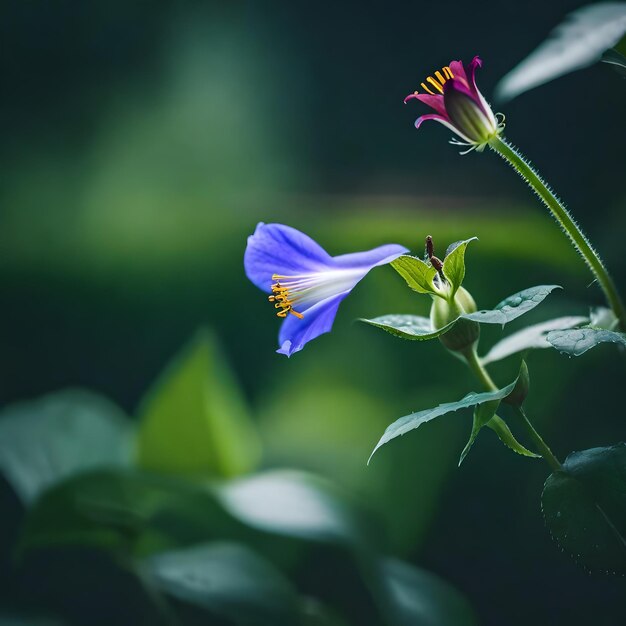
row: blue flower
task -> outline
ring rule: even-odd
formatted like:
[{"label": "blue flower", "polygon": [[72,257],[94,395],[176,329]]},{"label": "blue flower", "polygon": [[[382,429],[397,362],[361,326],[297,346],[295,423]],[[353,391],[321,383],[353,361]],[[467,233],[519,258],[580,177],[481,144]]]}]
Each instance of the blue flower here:
[{"label": "blue flower", "polygon": [[288,356],[302,349],[307,342],[331,330],[339,304],[372,268],[389,263],[409,251],[401,245],[393,244],[381,246],[368,251],[341,255],[332,258],[319,244],[303,233],[285,225],[259,223],[253,235],[249,237],[244,257],[244,265],[247,277],[259,288],[270,294],[269,299],[278,310],[277,315],[284,319],[279,334],[279,348],[277,352]]}]

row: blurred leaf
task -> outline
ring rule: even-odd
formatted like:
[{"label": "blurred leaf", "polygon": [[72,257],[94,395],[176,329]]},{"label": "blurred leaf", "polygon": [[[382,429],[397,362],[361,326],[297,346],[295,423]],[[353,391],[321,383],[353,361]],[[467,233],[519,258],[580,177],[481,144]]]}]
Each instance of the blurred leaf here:
[{"label": "blurred leaf", "polygon": [[566,21],[553,30],[550,37],[499,82],[495,91],[497,100],[509,100],[526,91],[573,71],[590,65],[599,60],[603,52],[612,47],[620,40],[626,31],[626,3],[608,2],[585,6],[569,14]]},{"label": "blurred leaf", "polygon": [[601,61],[610,65],[623,77],[626,78],[626,56],[614,49],[610,49],[605,52],[602,56]]},{"label": "blurred leaf", "polygon": [[419,293],[428,294],[435,293],[436,291],[433,285],[433,280],[437,273],[433,267],[422,260],[416,257],[408,255],[403,255],[391,262],[391,266],[402,276],[410,288]]},{"label": "blurred leaf", "polygon": [[327,606],[322,604],[314,598],[304,598],[299,617],[298,626],[349,626],[348,622],[340,617]]},{"label": "blurred leaf", "polygon": [[263,531],[310,540],[363,546],[366,542],[364,537],[365,525],[358,513],[331,484],[313,475],[293,470],[274,470],[228,483],[218,490],[217,494],[225,509],[234,517],[249,526]]},{"label": "blurred leaf", "polygon": [[128,471],[96,471],[75,476],[45,492],[26,517],[19,545],[21,553],[45,546],[89,546],[121,554],[150,552],[161,547],[176,547],[217,537],[236,536],[242,532],[240,524],[226,513],[209,490],[187,482]]},{"label": "blurred leaf", "polygon": [[450,585],[432,574],[395,559],[386,559],[382,564],[382,570],[387,582],[391,600],[390,604],[391,622],[394,626],[471,626],[477,623],[471,607],[463,596]]},{"label": "blurred leaf", "polygon": [[[299,568],[328,567],[332,569],[323,582],[310,581],[326,600],[338,596],[349,603],[346,588],[363,595],[358,606],[375,608],[370,594],[376,594],[376,585],[366,575],[369,556],[378,540],[369,533],[367,519],[326,482],[300,472],[281,471],[239,480],[215,489],[206,489],[188,482],[130,472],[103,472],[77,476],[45,493],[28,515],[18,551],[21,563],[44,558],[48,551],[93,548],[107,555],[114,562],[125,562],[132,556],[148,555],[208,541],[233,541],[253,546],[274,561],[294,567],[297,560]],[[313,542],[314,550],[305,550],[305,542]],[[330,590],[324,585],[333,580]]]},{"label": "blurred leaf", "polygon": [[506,398],[515,388],[518,379],[500,390],[478,393],[472,392],[466,395],[463,399],[459,401],[441,404],[437,407],[416,412],[401,418],[394,422],[388,427],[371,454],[368,463],[379,448],[393,439],[407,433],[436,418],[451,412]]},{"label": "blurred leaf", "polygon": [[510,449],[520,455],[532,458],[541,458],[541,456],[530,451],[517,441],[505,421],[496,415],[485,425],[496,433],[502,443]]},{"label": "blurred leaf", "polygon": [[452,286],[452,294],[454,294],[462,284],[465,276],[465,265],[464,258],[466,249],[469,243],[477,239],[476,236],[470,239],[458,242],[449,247],[443,262],[443,274]]},{"label": "blurred leaf", "polygon": [[562,548],[588,569],[622,574],[626,573],[626,443],[622,443],[609,447],[591,449],[570,454],[563,465],[563,471],[556,471],[547,478],[542,496],[542,506],[546,523],[552,535]]},{"label": "blurred leaf", "polygon": [[555,330],[548,333],[546,338],[549,343],[563,354],[571,356],[579,356],[599,344],[607,342],[619,344],[626,347],[626,334],[599,328],[584,327],[570,330]]},{"label": "blurred leaf", "polygon": [[561,288],[556,285],[542,285],[529,288],[508,297],[497,305],[493,310],[480,310],[473,313],[463,315],[462,317],[482,323],[497,324],[504,325],[523,315],[533,309],[539,304],[555,289]]},{"label": "blurred leaf", "polygon": [[19,545],[22,553],[44,546],[57,545],[85,545],[121,554],[149,554],[162,548],[176,548],[217,539],[258,541],[263,537],[273,538],[282,537],[367,549],[375,542],[369,535],[368,518],[327,482],[317,477],[301,472],[283,470],[270,472],[212,487],[208,487],[182,480],[134,472],[94,472],[77,476],[47,491],[27,515]]},{"label": "blurred leaf", "polygon": [[45,489],[76,473],[100,467],[128,466],[130,461],[132,444],[132,425],[119,409],[104,397],[82,390],[68,390],[46,396],[34,401],[20,403],[7,407],[0,416],[0,469],[23,502],[29,505]]},{"label": "blurred leaf", "polygon": [[234,624],[245,626],[255,625],[262,626],[292,626],[296,621],[298,599],[292,586],[275,567],[245,546],[234,543],[217,542],[195,546],[182,550],[162,553],[148,558],[141,563],[140,570],[151,585],[160,591],[181,601],[199,606],[215,615],[228,618]]},{"label": "blurred leaf", "polygon": [[526,327],[506,337],[493,346],[485,356],[481,360],[484,365],[501,360],[519,352],[530,349],[539,349],[550,348],[551,344],[547,341],[546,336],[549,331],[567,329],[588,322],[588,318],[580,316],[568,316],[558,318]]},{"label": "blurred leaf", "polygon": [[[394,454],[378,459],[375,469],[366,470],[364,461],[387,424],[384,416],[391,411],[399,411],[408,399],[399,394],[379,394],[373,384],[348,384],[337,379],[336,370],[327,363],[315,363],[309,360],[304,368],[291,369],[281,378],[281,384],[266,392],[260,407],[260,425],[263,432],[268,465],[275,467],[294,467],[321,475],[368,507],[384,525],[393,550],[400,554],[415,549],[416,543],[424,539],[432,523],[447,475],[452,469],[453,450],[449,447],[450,433],[440,428],[432,428],[427,436],[408,440],[394,450]],[[419,396],[426,402],[435,402],[439,391],[433,384],[419,390]],[[423,479],[416,482],[413,475],[423,475]]]},{"label": "blurred leaf", "polygon": [[371,319],[360,318],[359,321],[383,329],[391,334],[404,339],[423,341],[432,339],[438,337],[449,330],[452,325],[448,325],[438,330],[433,330],[430,318],[413,315],[390,314]]},{"label": "blurred leaf", "polygon": [[247,409],[238,385],[218,349],[215,340],[207,330],[199,332],[193,340],[172,363],[142,402],[138,438],[138,463],[141,467],[164,472],[228,477],[250,472],[258,462],[260,451],[258,436]]},{"label": "blurred leaf", "polygon": [[477,405],[474,409],[472,430],[468,441],[459,458],[459,466],[461,465],[474,443],[480,431],[494,416],[500,404],[500,400],[494,400],[492,401]]}]

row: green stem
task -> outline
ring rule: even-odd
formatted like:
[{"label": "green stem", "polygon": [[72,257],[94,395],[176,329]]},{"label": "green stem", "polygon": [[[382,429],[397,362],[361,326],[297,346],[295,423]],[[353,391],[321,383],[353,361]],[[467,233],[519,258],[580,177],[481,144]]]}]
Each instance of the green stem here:
[{"label": "green stem", "polygon": [[498,387],[491,378],[488,372],[481,362],[474,345],[469,349],[463,353],[470,370],[479,380],[485,389],[489,391],[497,391]]},{"label": "green stem", "polygon": [[538,451],[554,471],[562,470],[563,468],[560,462],[536,430],[526,415],[522,407],[520,406],[514,406],[513,409],[520,419],[527,432],[537,447]]},{"label": "green stem", "polygon": [[[539,453],[554,471],[563,469],[561,464],[548,446],[529,420],[521,406],[513,406],[514,410],[521,419],[522,424],[530,437],[535,444]],[[477,354],[474,346],[463,354],[470,369],[488,391],[495,391],[499,389],[492,379]]]},{"label": "green stem", "polygon": [[613,281],[601,259],[564,205],[556,196],[533,168],[516,149],[500,136],[495,136],[488,144],[490,148],[510,164],[538,195],[567,235],[576,249],[581,255],[594,275],[603,291],[610,306],[619,322],[622,329],[626,329],[626,310]]}]

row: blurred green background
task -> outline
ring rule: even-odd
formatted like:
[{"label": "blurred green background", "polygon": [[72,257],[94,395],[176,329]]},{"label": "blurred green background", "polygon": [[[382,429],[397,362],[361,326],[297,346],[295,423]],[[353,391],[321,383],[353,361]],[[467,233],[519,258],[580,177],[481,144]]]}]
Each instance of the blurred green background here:
[{"label": "blurred green background", "polygon": [[[242,262],[246,239],[260,220],[285,222],[310,234],[334,255],[396,241],[420,253],[425,235],[432,234],[441,252],[452,241],[478,235],[468,253],[466,285],[481,307],[491,307],[509,294],[534,284],[560,283],[564,288],[531,314],[535,322],[562,314],[583,314],[603,300],[588,273],[543,209],[500,160],[488,154],[459,157],[438,124],[412,129],[420,108],[401,103],[426,74],[454,59],[481,55],[485,64],[477,79],[487,97],[498,79],[534,48],[577,2],[334,3],[325,7],[302,2],[64,2],[4,2],[0,22],[2,45],[0,259],[0,399],[4,405],[69,386],[86,387],[108,396],[131,415],[160,370],[203,324],[213,328],[255,414],[265,446],[262,466],[309,469],[325,476],[381,517],[393,553],[439,574],[466,594],[483,624],[559,623],[613,625],[625,618],[623,580],[588,574],[552,543],[541,516],[538,498],[547,473],[541,463],[512,455],[487,432],[459,471],[455,463],[471,427],[469,415],[455,414],[387,446],[367,468],[366,459],[387,424],[408,412],[458,398],[476,387],[466,370],[437,345],[402,342],[351,320],[392,312],[428,313],[428,301],[409,292],[389,267],[373,271],[342,306],[333,330],[290,359],[274,354],[279,323],[264,296],[245,279]],[[606,66],[595,66],[534,90],[505,106],[508,137],[528,155],[574,211],[624,290],[626,275],[622,236],[626,223],[624,184],[624,82]],[[623,363],[614,346],[603,346],[574,361],[548,351],[531,355],[530,411],[558,455],[624,439],[624,413],[620,406]],[[483,332],[484,349],[502,335],[498,328]],[[517,365],[511,361],[505,376],[496,374],[497,383],[509,382]]]}]

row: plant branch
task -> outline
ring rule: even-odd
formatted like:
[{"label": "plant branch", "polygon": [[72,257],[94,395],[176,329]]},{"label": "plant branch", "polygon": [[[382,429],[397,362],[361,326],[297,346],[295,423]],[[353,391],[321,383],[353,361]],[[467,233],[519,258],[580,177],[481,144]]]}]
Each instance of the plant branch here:
[{"label": "plant branch", "polygon": [[[535,444],[540,455],[546,461],[553,471],[562,470],[562,465],[529,420],[521,406],[512,406],[515,412],[521,420],[521,422],[529,436]],[[478,379],[486,390],[495,392],[498,388],[481,362],[474,346],[463,355],[464,356],[469,368]]]}]

